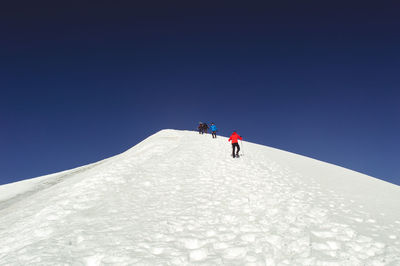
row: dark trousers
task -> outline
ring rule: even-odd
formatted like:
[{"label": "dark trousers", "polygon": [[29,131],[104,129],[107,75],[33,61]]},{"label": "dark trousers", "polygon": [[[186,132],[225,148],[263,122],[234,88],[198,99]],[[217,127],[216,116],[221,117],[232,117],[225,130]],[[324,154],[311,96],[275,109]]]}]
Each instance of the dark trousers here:
[{"label": "dark trousers", "polygon": [[212,137],[215,138],[216,138],[216,131],[212,131]]},{"label": "dark trousers", "polygon": [[[232,143],[232,156],[235,157],[235,153],[237,157],[238,156],[240,149],[239,144],[237,143]],[[237,149],[236,154],[235,151],[235,146]]]}]

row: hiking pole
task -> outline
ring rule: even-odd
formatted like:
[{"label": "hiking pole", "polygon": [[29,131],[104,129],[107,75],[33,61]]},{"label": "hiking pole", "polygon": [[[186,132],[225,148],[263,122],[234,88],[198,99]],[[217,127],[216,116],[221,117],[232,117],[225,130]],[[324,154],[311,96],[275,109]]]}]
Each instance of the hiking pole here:
[{"label": "hiking pole", "polygon": [[243,142],[244,141],[240,140],[241,142],[241,144],[242,148],[241,146],[242,152],[242,156],[244,156],[243,147]]}]

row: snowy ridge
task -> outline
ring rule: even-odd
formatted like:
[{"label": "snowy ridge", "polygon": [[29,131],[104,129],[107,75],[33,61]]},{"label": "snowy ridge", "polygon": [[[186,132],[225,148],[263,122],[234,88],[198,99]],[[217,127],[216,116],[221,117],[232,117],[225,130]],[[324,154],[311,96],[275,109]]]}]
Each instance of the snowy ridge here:
[{"label": "snowy ridge", "polygon": [[294,154],[243,141],[244,156],[238,159],[230,158],[230,146],[225,137],[214,139],[210,136],[188,131],[163,130],[140,143],[126,152],[95,164],[23,182],[0,186],[0,193],[7,191],[7,195],[0,196],[0,265],[291,265],[400,265],[400,228],[399,187],[346,169]]},{"label": "snowy ridge", "polygon": [[[84,166],[73,169],[67,170],[57,173],[29,179],[4,185],[0,185],[0,204],[3,203],[3,205],[6,203],[10,204],[13,201],[17,201],[21,197],[26,197],[26,194],[32,194],[45,188],[49,187],[58,183],[72,175],[85,170],[105,161],[103,160],[98,162]],[[0,205],[0,209],[4,208]]]}]

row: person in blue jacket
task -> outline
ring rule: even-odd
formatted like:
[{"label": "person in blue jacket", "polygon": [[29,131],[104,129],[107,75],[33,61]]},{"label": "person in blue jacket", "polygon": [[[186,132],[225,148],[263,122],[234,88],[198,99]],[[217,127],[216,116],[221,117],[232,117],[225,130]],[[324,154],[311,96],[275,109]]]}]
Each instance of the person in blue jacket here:
[{"label": "person in blue jacket", "polygon": [[212,122],[210,128],[212,132],[212,137],[215,138],[216,138],[216,135],[217,129],[216,125]]}]

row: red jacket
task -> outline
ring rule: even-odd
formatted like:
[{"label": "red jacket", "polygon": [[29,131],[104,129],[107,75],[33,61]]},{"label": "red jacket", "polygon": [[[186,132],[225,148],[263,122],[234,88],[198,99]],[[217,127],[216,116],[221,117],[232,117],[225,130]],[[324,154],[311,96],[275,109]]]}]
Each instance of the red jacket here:
[{"label": "red jacket", "polygon": [[242,140],[242,137],[240,136],[235,132],[233,132],[229,139],[228,140],[228,141],[232,141],[232,143],[238,143],[238,139]]}]

